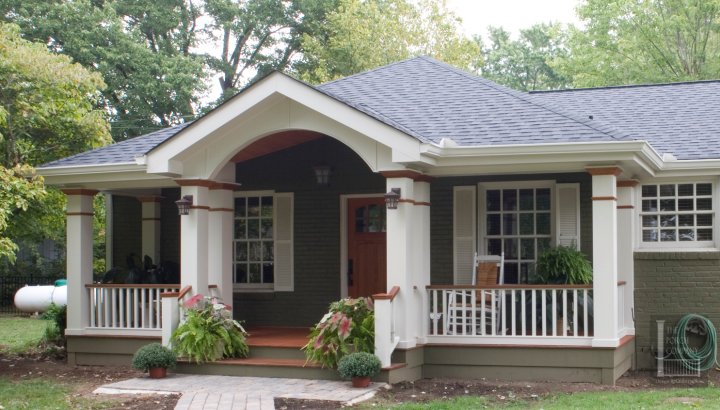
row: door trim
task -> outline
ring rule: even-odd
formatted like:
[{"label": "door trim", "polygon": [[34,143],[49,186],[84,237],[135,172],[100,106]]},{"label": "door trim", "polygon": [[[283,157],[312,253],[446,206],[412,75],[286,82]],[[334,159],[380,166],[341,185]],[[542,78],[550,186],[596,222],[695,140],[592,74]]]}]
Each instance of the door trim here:
[{"label": "door trim", "polygon": [[348,222],[348,213],[347,201],[348,199],[357,198],[372,198],[383,197],[385,193],[371,193],[367,194],[341,194],[340,197],[340,273],[340,292],[341,298],[348,298],[347,268],[348,250],[348,230],[347,226]]}]

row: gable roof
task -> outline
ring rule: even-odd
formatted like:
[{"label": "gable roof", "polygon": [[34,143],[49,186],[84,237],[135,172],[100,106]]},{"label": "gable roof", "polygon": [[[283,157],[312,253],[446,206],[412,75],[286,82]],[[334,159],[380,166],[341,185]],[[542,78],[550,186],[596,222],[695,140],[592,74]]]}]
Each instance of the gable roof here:
[{"label": "gable roof", "polygon": [[192,123],[188,122],[160,130],[147,134],[131,138],[120,142],[95,149],[57,160],[42,165],[42,168],[91,165],[107,165],[135,163],[136,157],[141,156],[156,146],[178,133]]},{"label": "gable roof", "polygon": [[610,87],[554,91],[532,92],[531,97],[542,103],[552,103],[564,110],[576,112],[585,116],[591,115],[597,120],[608,122],[621,129],[634,139],[647,140],[659,153],[669,153],[682,160],[711,159],[720,158],[720,121],[717,116],[720,112],[720,80],[677,83]]},{"label": "gable roof", "polygon": [[602,123],[575,116],[556,107],[535,100],[525,93],[518,92],[427,57],[417,57],[317,86],[318,90],[425,142],[438,143],[444,138],[450,138],[459,145],[476,146],[545,143],[593,142],[621,140],[627,137],[617,130]]},{"label": "gable roof", "polygon": [[[660,153],[672,153],[679,159],[697,159],[720,158],[720,123],[715,119],[720,107],[720,81],[597,88],[525,93],[516,91],[427,57],[416,57],[320,85],[308,86],[369,116],[425,143],[440,144],[443,138],[451,139],[459,146],[523,145],[557,143],[601,142],[646,140]],[[41,168],[134,163],[136,158],[149,152],[187,127],[189,122],[45,164]]]}]

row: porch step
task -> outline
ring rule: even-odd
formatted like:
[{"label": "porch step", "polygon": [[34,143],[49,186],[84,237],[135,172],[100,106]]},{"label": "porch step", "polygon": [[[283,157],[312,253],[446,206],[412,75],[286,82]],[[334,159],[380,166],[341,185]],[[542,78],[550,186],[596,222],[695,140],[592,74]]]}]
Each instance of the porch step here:
[{"label": "porch step", "polygon": [[[227,359],[209,363],[197,364],[185,361],[178,362],[175,371],[179,373],[237,376],[253,377],[286,378],[330,380],[342,380],[335,369],[322,368],[318,363],[308,363],[303,359],[246,358],[244,359]],[[387,382],[393,380],[392,373],[400,371],[407,366],[403,363],[394,363],[389,367],[382,369],[381,374],[374,380]]]}]

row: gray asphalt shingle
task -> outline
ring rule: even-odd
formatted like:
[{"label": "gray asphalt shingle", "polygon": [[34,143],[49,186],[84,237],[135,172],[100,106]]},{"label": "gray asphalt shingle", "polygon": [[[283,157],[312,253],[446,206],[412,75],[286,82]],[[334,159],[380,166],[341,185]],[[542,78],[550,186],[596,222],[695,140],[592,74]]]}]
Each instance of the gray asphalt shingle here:
[{"label": "gray asphalt shingle", "polygon": [[136,157],[141,156],[164,141],[178,133],[187,126],[190,122],[182,124],[157,131],[103,147],[81,153],[44,164],[42,168],[90,165],[108,165],[134,162]]},{"label": "gray asphalt shingle", "polygon": [[597,120],[611,123],[622,129],[633,139],[647,140],[658,152],[672,154],[679,159],[701,159],[720,158],[720,122],[717,117],[720,113],[720,81],[698,81],[697,82],[581,89],[531,93],[531,97],[544,103],[551,103],[569,111],[574,111],[584,116],[591,115]]},{"label": "gray asphalt shingle", "polygon": [[[317,90],[405,133],[427,143],[439,143],[442,138],[449,138],[462,146],[480,146],[526,144],[646,140],[660,153],[671,153],[679,159],[697,159],[720,158],[720,122],[716,120],[720,109],[720,81],[583,89],[533,93],[518,92],[427,57],[417,57],[317,86]],[[70,166],[130,163],[187,127],[187,123],[45,164],[44,168]]]}]

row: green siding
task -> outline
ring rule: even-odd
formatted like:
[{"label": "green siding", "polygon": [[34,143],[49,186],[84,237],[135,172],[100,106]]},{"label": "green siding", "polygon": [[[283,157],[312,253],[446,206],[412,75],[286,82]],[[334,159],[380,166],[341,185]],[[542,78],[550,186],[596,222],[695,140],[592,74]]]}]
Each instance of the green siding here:
[{"label": "green siding", "polygon": [[584,173],[575,173],[573,174],[549,174],[486,176],[449,177],[434,179],[431,184],[431,279],[433,284],[451,284],[453,280],[453,238],[452,234],[453,206],[453,187],[476,185],[481,182],[515,181],[554,180],[558,183],[580,183],[581,229],[581,249],[592,261],[592,192],[591,175]]},{"label": "green siding", "polygon": [[[180,198],[180,188],[168,188],[161,191],[162,200],[161,205],[161,243],[160,254],[161,262],[169,261],[180,264],[180,219],[175,202]],[[157,264],[159,261],[153,261]]]},{"label": "green siding", "polygon": [[[242,184],[242,190],[270,190],[294,193],[294,278],[295,288],[293,292],[249,293],[235,293],[234,304],[236,318],[246,321],[246,325],[310,326],[318,321],[326,311],[329,303],[340,298],[340,194],[385,193],[385,180],[381,175],[372,173],[365,163],[346,146],[330,138],[324,138],[237,164],[237,182]],[[329,186],[318,186],[315,181],[313,166],[327,163],[332,169]]]},{"label": "green siding", "polygon": [[720,252],[635,252],[635,319],[637,354],[637,368],[652,368],[656,366],[653,353],[657,347],[657,327],[656,320],[666,320],[666,327],[672,327],[679,318],[688,313],[700,314],[710,319],[716,326],[720,325]]}]

